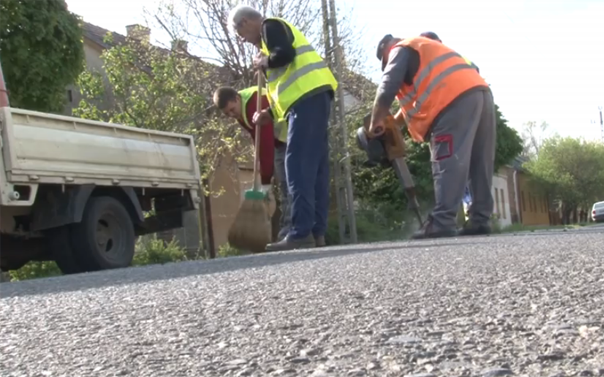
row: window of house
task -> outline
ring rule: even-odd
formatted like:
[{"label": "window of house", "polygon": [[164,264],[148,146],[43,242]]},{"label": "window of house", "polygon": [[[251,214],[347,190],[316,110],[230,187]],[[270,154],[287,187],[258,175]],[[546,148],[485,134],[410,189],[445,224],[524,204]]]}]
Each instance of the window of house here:
[{"label": "window of house", "polygon": [[504,190],[502,189],[500,189],[501,205],[502,212],[502,216],[505,220],[506,218],[506,214],[505,201]]},{"label": "window of house", "polygon": [[521,191],[521,198],[522,210],[525,211],[526,211],[526,209],[525,196],[523,191]]},{"label": "window of house", "polygon": [[71,103],[73,102],[73,97],[72,90],[67,90],[67,94],[68,102]]},{"label": "window of house", "polygon": [[496,208],[496,212],[499,216],[500,212],[499,197],[498,193],[499,193],[497,189],[496,188],[494,189],[495,193],[495,198]]}]

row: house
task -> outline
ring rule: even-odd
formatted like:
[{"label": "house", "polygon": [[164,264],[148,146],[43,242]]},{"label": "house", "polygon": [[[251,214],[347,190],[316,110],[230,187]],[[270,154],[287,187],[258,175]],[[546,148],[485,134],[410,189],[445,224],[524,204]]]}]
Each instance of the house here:
[{"label": "house", "polygon": [[517,157],[512,163],[502,168],[499,172],[507,178],[508,199],[510,218],[511,223],[519,223],[532,226],[549,225],[552,223],[548,198],[544,193],[538,191],[529,184],[530,178],[528,173],[522,166],[527,160],[521,157]]},{"label": "house", "polygon": [[492,194],[494,202],[493,214],[497,216],[499,224],[502,228],[510,225],[513,223],[509,197],[510,197],[510,191],[507,174],[500,169],[500,171],[494,174],[492,182]]},{"label": "house", "polygon": [[[227,155],[216,165],[210,184],[211,191],[222,193],[217,196],[212,196],[204,201],[198,213],[193,212],[185,216],[185,228],[160,235],[165,239],[170,239],[174,236],[189,252],[194,253],[198,251],[202,238],[209,239],[215,250],[227,243],[227,237],[228,231],[239,209],[245,190],[251,186],[253,173],[251,167],[251,163],[246,165],[237,164],[232,156]],[[130,25],[126,27],[126,36],[85,22],[83,26],[85,61],[87,69],[99,72],[106,77],[103,67],[102,52],[112,46],[104,42],[105,36],[110,32],[113,38],[113,42],[117,44],[126,42],[127,38],[150,40],[150,29],[140,25]],[[372,95],[375,85],[362,76],[349,72],[345,80],[345,111],[353,111],[364,100],[366,95]],[[73,109],[77,107],[81,99],[80,92],[75,84],[67,87],[67,102],[64,113],[71,116]],[[187,49],[186,41],[178,40],[172,42],[172,48]],[[98,107],[107,109],[113,105],[111,97],[106,97]],[[199,221],[200,217],[203,225],[200,230]],[[218,71],[222,68],[213,65]]]}]

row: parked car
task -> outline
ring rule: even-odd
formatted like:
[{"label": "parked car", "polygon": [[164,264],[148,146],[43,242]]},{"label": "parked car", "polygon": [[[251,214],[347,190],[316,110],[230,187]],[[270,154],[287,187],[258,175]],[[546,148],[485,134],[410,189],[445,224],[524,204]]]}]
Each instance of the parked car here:
[{"label": "parked car", "polygon": [[600,201],[602,202],[597,202],[593,205],[592,212],[592,220],[595,222],[604,222],[604,201]]}]

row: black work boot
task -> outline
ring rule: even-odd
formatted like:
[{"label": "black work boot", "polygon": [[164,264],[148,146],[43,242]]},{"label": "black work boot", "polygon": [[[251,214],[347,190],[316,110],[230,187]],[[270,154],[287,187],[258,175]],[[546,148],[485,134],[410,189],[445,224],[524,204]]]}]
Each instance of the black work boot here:
[{"label": "black work boot", "polygon": [[316,247],[325,247],[326,245],[325,236],[316,236],[314,237],[315,241]]},{"label": "black work boot", "polygon": [[492,234],[491,226],[487,223],[476,224],[472,224],[471,220],[467,220],[464,224],[463,228],[459,230],[459,235],[462,236],[486,235]]},{"label": "black work boot", "polygon": [[458,233],[456,229],[439,229],[434,227],[433,217],[430,215],[419,230],[415,232],[410,238],[415,240],[424,239],[441,238],[450,237],[455,237]]},{"label": "black work boot", "polygon": [[269,244],[266,247],[266,251],[283,251],[299,249],[314,248],[316,245],[315,239],[312,234],[311,234],[306,237],[301,239],[295,239],[287,236],[282,240],[278,242]]}]

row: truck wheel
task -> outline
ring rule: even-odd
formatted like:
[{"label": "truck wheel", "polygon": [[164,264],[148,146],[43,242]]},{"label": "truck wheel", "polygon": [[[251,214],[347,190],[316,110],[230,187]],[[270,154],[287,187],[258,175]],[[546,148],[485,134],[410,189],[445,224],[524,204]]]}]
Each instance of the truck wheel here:
[{"label": "truck wheel", "polygon": [[51,230],[47,233],[48,245],[53,259],[63,274],[73,274],[85,272],[85,270],[81,265],[77,259],[79,256],[74,253],[71,243],[71,225],[65,225]]},{"label": "truck wheel", "polygon": [[89,271],[94,271],[128,267],[131,263],[134,256],[135,242],[135,233],[133,223],[129,214],[121,202],[112,197],[103,196],[90,198],[85,208],[81,222],[73,225],[71,230],[73,250],[77,253],[82,267]]}]

